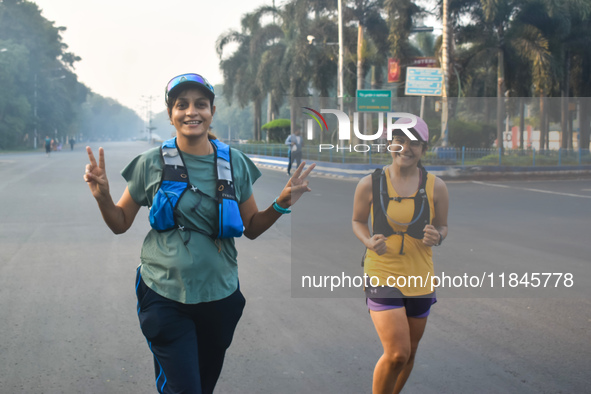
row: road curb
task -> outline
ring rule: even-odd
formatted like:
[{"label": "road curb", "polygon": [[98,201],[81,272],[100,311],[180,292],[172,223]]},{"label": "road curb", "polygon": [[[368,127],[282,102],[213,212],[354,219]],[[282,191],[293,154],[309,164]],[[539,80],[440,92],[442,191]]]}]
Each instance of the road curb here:
[{"label": "road curb", "polygon": [[[511,179],[554,179],[577,178],[591,178],[591,165],[585,166],[550,166],[528,167],[493,166],[424,166],[429,172],[445,180],[488,180]],[[316,162],[315,174],[334,178],[359,179],[371,173],[375,168],[379,168],[383,165],[371,164],[360,164]],[[265,168],[286,171],[288,162],[287,158],[248,154],[252,161],[257,165]]]}]

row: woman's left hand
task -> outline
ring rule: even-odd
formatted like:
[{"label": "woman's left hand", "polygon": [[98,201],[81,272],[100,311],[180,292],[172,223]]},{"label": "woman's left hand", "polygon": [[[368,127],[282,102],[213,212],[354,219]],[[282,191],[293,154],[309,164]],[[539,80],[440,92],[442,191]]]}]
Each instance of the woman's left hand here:
[{"label": "woman's left hand", "polygon": [[424,235],[423,242],[426,246],[434,246],[438,244],[440,239],[440,234],[438,230],[432,225],[428,224],[429,225],[426,225],[423,231],[424,231]]},{"label": "woman's left hand", "polygon": [[288,208],[293,205],[305,192],[310,192],[311,190],[308,186],[309,181],[306,179],[315,166],[315,163],[311,164],[304,172],[305,162],[302,162],[295,171],[277,199],[277,203],[284,208]]}]

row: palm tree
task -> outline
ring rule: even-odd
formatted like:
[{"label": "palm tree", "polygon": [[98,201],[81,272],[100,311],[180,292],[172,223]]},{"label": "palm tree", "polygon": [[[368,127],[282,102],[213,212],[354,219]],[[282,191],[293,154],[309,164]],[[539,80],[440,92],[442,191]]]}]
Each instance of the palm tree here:
[{"label": "palm tree", "polygon": [[[572,135],[567,124],[568,110],[567,101],[570,94],[569,90],[570,86],[578,87],[584,85],[587,78],[580,79],[571,82],[572,59],[578,54],[583,54],[588,51],[590,39],[588,27],[588,21],[591,10],[591,6],[588,2],[577,0],[567,0],[560,2],[556,2],[548,0],[536,0],[527,3],[519,17],[520,20],[536,29],[546,42],[546,47],[549,53],[545,56],[546,60],[539,58],[532,62],[536,91],[541,97],[541,107],[545,105],[544,95],[561,94],[561,114],[562,148],[572,148]],[[548,146],[545,109],[542,113],[542,145]]]},{"label": "palm tree", "polygon": [[[356,20],[358,25],[357,30],[357,89],[363,89],[365,76],[368,67],[364,67],[366,49],[363,47],[367,44],[364,37],[365,29],[378,45],[383,47],[388,41],[382,39],[387,37],[387,26],[384,19],[382,18],[383,0],[351,0],[344,6],[344,20]],[[380,53],[387,53],[385,51]]]},{"label": "palm tree", "polygon": [[292,0],[278,10],[283,36],[280,43],[278,43],[275,50],[279,60],[277,64],[283,82],[283,90],[287,92],[290,102],[291,133],[298,127],[297,116],[299,112],[295,98],[309,95],[309,86],[313,73],[311,61],[314,51],[307,39],[312,27],[309,17],[310,10],[318,16],[324,5],[322,1],[306,0]]},{"label": "palm tree", "polygon": [[[550,91],[551,87],[549,75],[553,74],[554,62],[550,52],[548,40],[538,28],[528,22],[533,11],[526,5],[516,17],[514,25],[509,35],[512,45],[507,47],[508,64],[512,66],[507,68],[507,87],[517,97],[528,97],[532,93],[532,86],[535,86],[535,93],[543,97],[545,93]],[[547,130],[545,99],[540,99],[540,105],[542,122],[543,138],[546,142]],[[523,149],[524,109],[524,101],[522,98],[519,103],[520,125],[520,148]]]},{"label": "palm tree", "polygon": [[579,121],[579,149],[589,149],[590,137],[591,103],[591,78],[588,77],[591,75],[591,52],[589,49],[591,46],[591,19],[588,14],[585,18],[580,14],[580,20],[575,19],[575,23],[579,39],[572,45],[572,66],[571,83],[573,95],[580,98],[579,103],[580,108],[579,112],[580,116]]},{"label": "palm tree", "polygon": [[[458,0],[452,3],[452,17],[456,22],[458,43],[470,45],[468,52],[497,59],[497,143],[502,152],[503,111],[504,107],[503,103],[505,91],[505,78],[508,60],[513,60],[512,69],[524,64],[522,60],[527,60],[531,64],[532,74],[532,81],[536,86],[537,91],[543,98],[550,88],[549,83],[552,72],[552,65],[548,43],[543,34],[531,21],[532,2],[525,2],[521,0]],[[458,22],[461,16],[467,13],[470,17],[472,22],[462,26]],[[544,120],[544,100],[541,100],[541,108]]]},{"label": "palm tree", "polygon": [[[229,105],[233,97],[237,98],[241,107],[246,106],[249,102],[253,102],[254,117],[253,134],[255,140],[261,140],[261,128],[262,124],[261,117],[262,102],[266,92],[260,88],[264,85],[256,78],[260,78],[259,68],[262,55],[268,47],[277,34],[276,26],[262,26],[261,19],[267,7],[264,7],[254,12],[245,14],[241,21],[242,27],[241,32],[231,30],[218,38],[216,46],[224,79],[224,94]],[[238,48],[227,59],[223,58],[225,47],[231,43],[238,43]]]},{"label": "palm tree", "polygon": [[[409,40],[413,25],[413,21],[423,15],[425,11],[411,0],[384,0],[384,10],[387,16],[388,36],[388,42],[389,46],[388,51],[389,55],[394,58],[399,60],[401,65],[408,64],[411,58],[418,55],[418,50],[412,46]],[[401,79],[404,80],[406,73],[406,68],[403,68]]]},{"label": "palm tree", "polygon": [[557,27],[556,31],[552,38],[555,43],[555,47],[557,51],[555,55],[560,61],[560,71],[562,78],[560,79],[561,101],[561,112],[562,148],[568,149],[572,149],[572,133],[568,125],[568,98],[570,95],[569,89],[571,84],[571,62],[574,50],[589,42],[589,32],[585,22],[591,13],[591,5],[588,1],[574,0],[565,0],[560,2],[546,1],[546,8],[554,23]]}]

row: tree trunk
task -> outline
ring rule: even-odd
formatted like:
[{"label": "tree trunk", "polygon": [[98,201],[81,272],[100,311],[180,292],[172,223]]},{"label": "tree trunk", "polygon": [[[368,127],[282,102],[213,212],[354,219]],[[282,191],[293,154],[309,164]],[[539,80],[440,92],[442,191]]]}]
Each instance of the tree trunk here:
[{"label": "tree trunk", "polygon": [[[322,95],[319,99],[320,107],[322,109],[327,108],[327,106],[326,104],[328,100],[326,97],[322,97]],[[320,127],[319,138],[319,143],[322,144],[324,143],[324,137],[323,139],[324,132],[324,128]],[[306,138],[307,138],[307,136],[303,137]],[[328,130],[325,131],[328,132]]]},{"label": "tree trunk", "polygon": [[296,120],[297,114],[296,108],[295,85],[295,81],[293,76],[291,76],[290,79],[290,130],[290,134],[294,134],[295,130],[297,127],[297,118]]},{"label": "tree trunk", "polygon": [[544,96],[544,95],[543,91],[540,95],[540,137],[539,150],[543,150],[545,145],[545,129],[546,107],[546,100]]},{"label": "tree trunk", "polygon": [[581,98],[580,105],[580,112],[579,127],[580,137],[579,141],[581,149],[585,150],[589,150],[591,126],[590,124],[591,116],[591,98]]},{"label": "tree trunk", "polygon": [[567,49],[564,54],[564,75],[563,80],[561,86],[561,124],[560,145],[562,149],[568,149],[569,142],[568,125],[567,126],[568,118],[568,101],[569,89],[568,85],[569,81],[569,53]]},{"label": "tree trunk", "polygon": [[570,53],[567,49],[566,64],[566,73],[565,77],[566,81],[565,85],[566,105],[566,112],[568,133],[567,142],[567,149],[573,149],[573,144],[572,125],[569,108],[569,103],[570,89],[569,91],[570,83]]},{"label": "tree trunk", "polygon": [[262,105],[261,101],[258,97],[257,99],[255,99],[253,104],[254,112],[254,138],[257,142],[261,140],[261,111]]},{"label": "tree trunk", "polygon": [[271,92],[268,92],[267,97],[267,123],[272,122],[270,121],[274,120],[273,111],[273,107],[272,102],[273,104],[272,96]]},{"label": "tree trunk", "polygon": [[546,106],[546,110],[544,116],[543,123],[544,121],[544,126],[545,144],[544,149],[548,151],[549,149],[549,127],[550,111],[547,110],[547,107],[548,101],[547,97],[544,97],[545,102]]}]

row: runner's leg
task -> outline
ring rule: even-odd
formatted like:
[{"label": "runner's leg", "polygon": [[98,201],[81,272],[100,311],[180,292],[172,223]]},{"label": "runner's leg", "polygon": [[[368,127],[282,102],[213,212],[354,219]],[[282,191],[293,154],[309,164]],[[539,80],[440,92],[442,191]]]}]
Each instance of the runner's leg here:
[{"label": "runner's leg", "polygon": [[384,353],[380,358],[375,366],[373,380],[373,394],[392,394],[396,383],[397,378],[409,359],[411,351],[410,333],[408,319],[406,315],[406,309],[403,307],[394,309],[390,309],[382,311],[370,311],[371,317],[382,344]]},{"label": "runner's leg", "polygon": [[201,381],[199,371],[199,364],[197,338],[193,321],[184,310],[186,306],[161,296],[147,287],[138,275],[137,289],[138,303],[138,315],[142,331],[154,356],[154,361],[156,380],[156,385],[158,392],[163,394],[174,393],[184,393],[201,394]]},{"label": "runner's leg", "polygon": [[394,393],[400,393],[412,371],[414,365],[414,361],[418,346],[425,329],[427,321],[427,317],[419,318],[408,317],[408,321],[410,334],[410,342],[411,346],[409,359],[398,376],[395,387]]},{"label": "runner's leg", "polygon": [[240,318],[245,305],[245,300],[240,290],[236,290],[233,294],[222,300],[195,305],[195,324],[197,328],[197,334],[199,353],[199,363],[203,394],[212,394],[214,389],[220,375],[223,365],[225,353],[232,341],[234,332]]}]

